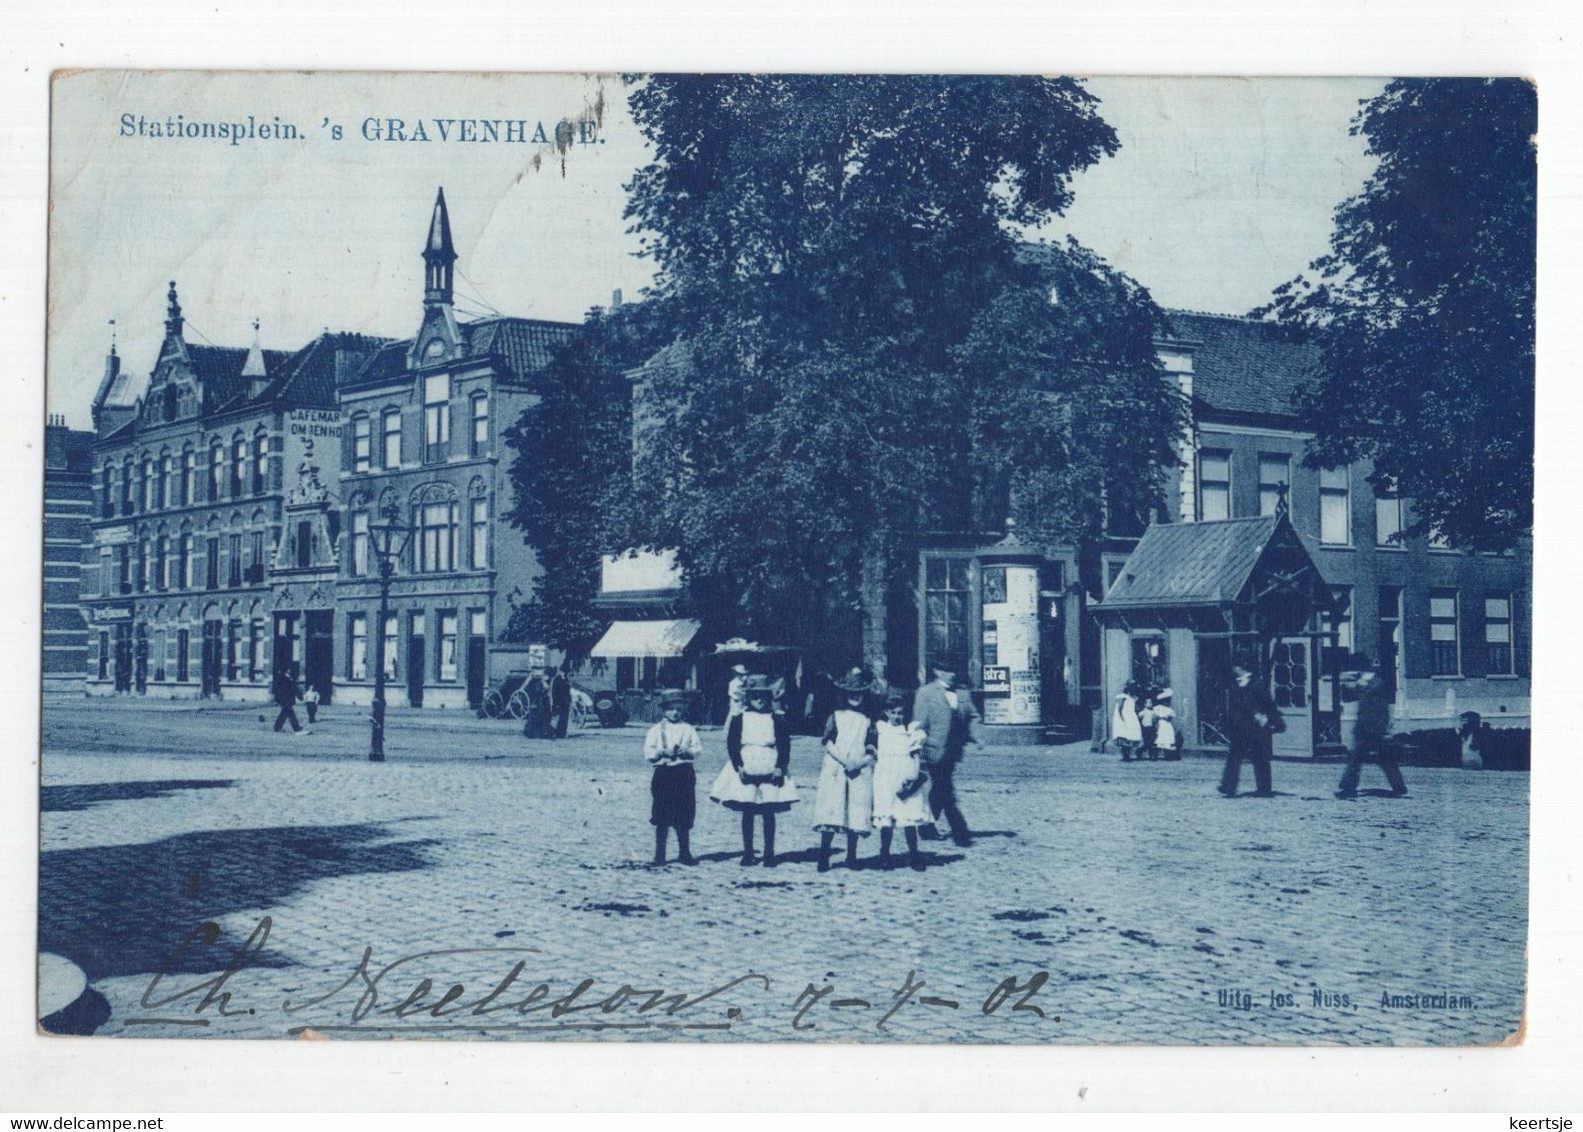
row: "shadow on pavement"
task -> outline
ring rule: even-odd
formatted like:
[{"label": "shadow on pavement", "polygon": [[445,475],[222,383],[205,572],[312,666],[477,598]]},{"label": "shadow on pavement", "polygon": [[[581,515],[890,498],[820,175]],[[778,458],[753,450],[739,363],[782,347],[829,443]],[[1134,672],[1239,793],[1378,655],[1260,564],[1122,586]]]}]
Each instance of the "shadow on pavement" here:
[{"label": "shadow on pavement", "polygon": [[42,786],[40,792],[40,812],[81,811],[95,804],[126,800],[137,800],[164,797],[181,790],[221,789],[233,786],[235,780],[190,779],[186,780],[135,781],[76,785]]},{"label": "shadow on pavement", "polygon": [[[313,881],[350,875],[416,871],[431,867],[422,850],[438,842],[426,839],[389,843],[380,824],[355,824],[231,830],[187,834],[148,843],[44,852],[39,863],[39,949],[71,958],[92,981],[108,977],[155,973],[165,968],[175,950],[200,924],[240,910],[273,908]],[[244,941],[221,935],[212,946],[191,945],[170,968],[171,973],[206,973],[223,970]],[[260,966],[285,965],[265,952],[253,961]]]}]

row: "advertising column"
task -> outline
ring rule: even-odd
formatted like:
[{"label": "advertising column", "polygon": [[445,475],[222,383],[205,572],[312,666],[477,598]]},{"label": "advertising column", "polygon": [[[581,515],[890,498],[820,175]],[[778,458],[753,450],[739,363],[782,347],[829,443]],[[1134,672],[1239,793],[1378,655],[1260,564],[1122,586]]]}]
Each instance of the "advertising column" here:
[{"label": "advertising column", "polygon": [[1039,571],[1036,565],[987,565],[983,568],[982,603],[982,663],[984,698],[984,723],[994,725],[1038,725],[1041,721],[1039,634]]}]

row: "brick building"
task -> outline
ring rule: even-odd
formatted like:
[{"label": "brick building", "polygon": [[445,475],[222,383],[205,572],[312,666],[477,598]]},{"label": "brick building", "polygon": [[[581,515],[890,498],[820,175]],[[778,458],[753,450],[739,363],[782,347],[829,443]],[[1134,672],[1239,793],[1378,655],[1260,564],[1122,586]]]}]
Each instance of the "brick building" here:
[{"label": "brick building", "polygon": [[[424,251],[425,281],[421,322],[414,338],[384,345],[339,389],[342,430],[339,493],[346,509],[346,545],[335,589],[336,617],[343,641],[336,660],[338,695],[351,702],[371,703],[376,663],[385,665],[390,703],[453,708],[479,704],[488,685],[525,662],[526,648],[502,641],[515,593],[525,596],[537,567],[533,552],[503,520],[511,497],[509,458],[500,434],[540,397],[535,380],[573,325],[505,316],[459,323],[453,305],[454,250],[444,192],[436,198]],[[369,527],[391,517],[412,530],[393,579],[389,619],[379,626],[378,562]]]},{"label": "brick building", "polygon": [[80,602],[84,548],[89,538],[93,500],[91,446],[95,435],[90,431],[68,429],[62,417],[52,417],[46,425],[44,478],[42,691],[46,694],[79,694],[83,692],[88,633]]}]

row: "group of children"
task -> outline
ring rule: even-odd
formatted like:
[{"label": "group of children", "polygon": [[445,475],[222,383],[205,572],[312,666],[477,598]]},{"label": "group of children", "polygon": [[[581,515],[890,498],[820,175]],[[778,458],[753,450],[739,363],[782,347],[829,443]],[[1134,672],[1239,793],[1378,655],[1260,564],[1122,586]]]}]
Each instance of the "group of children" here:
[{"label": "group of children", "polygon": [[[895,689],[883,694],[883,718],[874,719],[868,709],[871,691],[860,670],[835,683],[844,701],[830,717],[824,730],[824,752],[814,808],[814,828],[820,832],[819,870],[828,870],[835,837],[846,835],[846,866],[857,867],[859,839],[879,829],[881,865],[888,865],[895,829],[902,828],[912,868],[924,868],[918,845],[918,828],[934,823],[925,792],[928,777],[918,754],[926,737],[922,729],[906,723],[907,695]],[[742,865],[776,866],[776,817],[801,800],[789,770],[791,732],[784,715],[773,710],[774,688],[765,677],[749,675],[741,683],[740,711],[735,703],[726,727],[727,760],[711,786],[710,799],[741,814]],[[665,864],[668,830],[675,830],[679,864],[697,864],[690,850],[690,831],[696,815],[694,762],[703,750],[697,731],[681,719],[685,697],[670,693],[662,699],[662,719],[647,732],[644,755],[653,767],[651,821],[655,829],[654,865]],[[763,857],[754,852],[755,823],[762,829]]]},{"label": "group of children", "polygon": [[1172,690],[1168,687],[1148,687],[1136,681],[1129,681],[1117,697],[1111,720],[1111,730],[1123,762],[1164,759],[1175,760],[1181,757],[1182,739],[1174,721]]}]

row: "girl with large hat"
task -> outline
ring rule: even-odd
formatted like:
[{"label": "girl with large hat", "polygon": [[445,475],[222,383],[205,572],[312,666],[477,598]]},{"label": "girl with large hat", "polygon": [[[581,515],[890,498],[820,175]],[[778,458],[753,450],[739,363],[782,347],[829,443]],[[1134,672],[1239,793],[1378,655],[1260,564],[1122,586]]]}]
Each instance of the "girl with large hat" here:
[{"label": "girl with large hat", "polygon": [[843,697],[845,705],[834,711],[827,722],[822,739],[825,755],[821,768],[813,824],[821,835],[818,867],[820,872],[828,870],[834,836],[845,833],[847,845],[846,867],[857,868],[858,839],[869,835],[872,825],[874,794],[872,772],[876,739],[874,723],[865,709],[871,684],[860,669],[853,669],[833,684]]},{"label": "girl with large hat", "polygon": [[753,820],[758,817],[763,824],[764,866],[773,867],[777,864],[774,850],[775,814],[787,810],[800,799],[789,773],[790,730],[785,717],[772,711],[773,691],[767,678],[756,673],[744,679],[744,710],[730,718],[725,735],[729,760],[715,780],[710,792],[711,799],[742,814],[743,855],[741,865],[755,865]]}]

